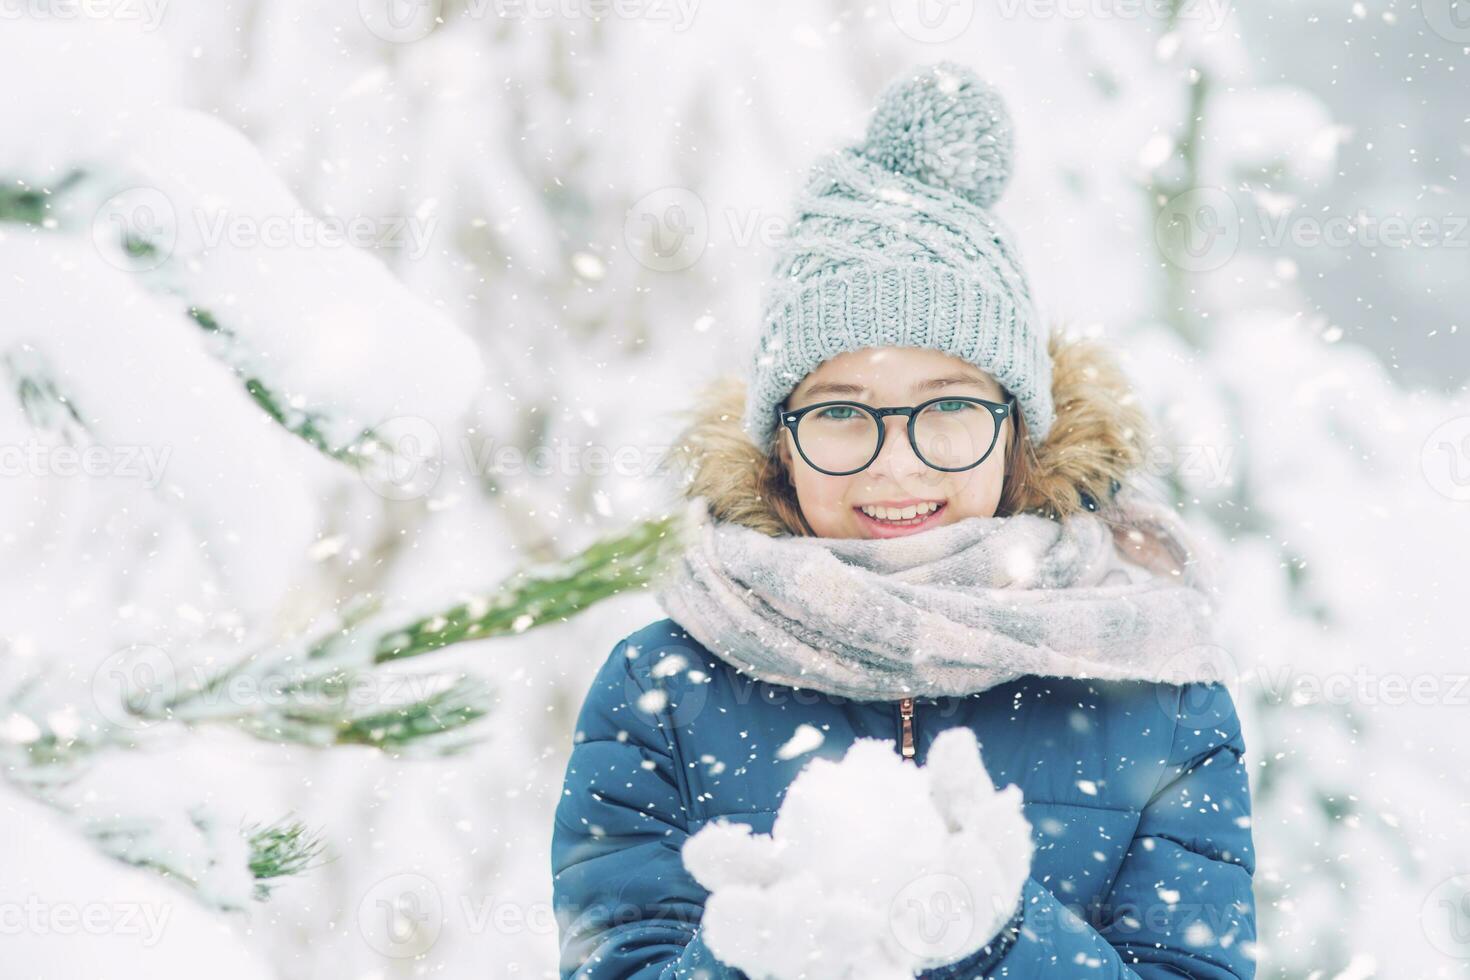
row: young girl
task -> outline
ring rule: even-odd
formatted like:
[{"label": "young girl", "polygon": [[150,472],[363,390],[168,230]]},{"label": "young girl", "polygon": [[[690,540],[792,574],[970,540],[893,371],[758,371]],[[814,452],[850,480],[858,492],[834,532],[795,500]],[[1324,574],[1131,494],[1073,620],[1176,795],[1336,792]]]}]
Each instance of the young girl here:
[{"label": "young girl", "polygon": [[[555,904],[561,929],[563,977],[743,977],[739,963],[721,963],[701,933],[705,892],[684,869],[679,849],[706,822],[724,818],[769,834],[786,788],[812,757],[840,758],[858,737],[889,738],[900,757],[922,766],[937,734],[958,725],[974,731],[995,785],[1018,784],[1037,849],[1010,921],[976,950],[920,977],[1254,977],[1254,862],[1243,738],[1229,691],[1213,681],[1213,585],[1175,514],[1129,484],[1144,454],[1144,423],[1120,372],[1097,344],[1049,335],[1036,317],[1011,234],[990,211],[1009,174],[1011,131],[1001,98],[969,71],[948,61],[897,79],[882,94],[865,139],[823,159],[804,188],[767,297],[765,322],[749,378],[716,384],[677,446],[693,520],[687,547],[656,588],[667,617],[628,635],[613,647],[582,704],[551,843]],[[801,724],[820,732],[820,745],[805,752],[782,751]]]}]

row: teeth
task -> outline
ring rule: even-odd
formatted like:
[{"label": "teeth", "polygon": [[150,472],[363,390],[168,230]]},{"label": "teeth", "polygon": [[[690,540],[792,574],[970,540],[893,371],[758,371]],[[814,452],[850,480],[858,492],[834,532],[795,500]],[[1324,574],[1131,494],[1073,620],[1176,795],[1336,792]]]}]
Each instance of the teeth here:
[{"label": "teeth", "polygon": [[941,504],[935,502],[928,502],[918,505],[910,505],[903,508],[894,508],[878,506],[862,506],[862,511],[869,516],[876,519],[893,521],[913,519],[917,516],[923,516],[936,510]]}]

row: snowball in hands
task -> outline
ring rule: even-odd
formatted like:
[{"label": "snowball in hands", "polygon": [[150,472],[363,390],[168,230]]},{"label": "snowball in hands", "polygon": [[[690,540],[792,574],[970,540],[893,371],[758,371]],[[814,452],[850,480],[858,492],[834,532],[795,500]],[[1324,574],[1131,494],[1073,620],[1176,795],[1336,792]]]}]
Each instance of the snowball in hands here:
[{"label": "snowball in hands", "polygon": [[703,939],[719,959],[754,978],[879,977],[911,978],[915,972],[963,959],[989,942],[1014,913],[1030,868],[1033,845],[1017,785],[996,790],[982,763],[973,731],[957,726],[936,736],[923,768],[902,761],[888,739],[859,738],[839,762],[816,757],[791,782],[769,835],[753,833],[748,825],[720,820],[706,825],[684,844],[684,866],[709,892],[702,919]]}]

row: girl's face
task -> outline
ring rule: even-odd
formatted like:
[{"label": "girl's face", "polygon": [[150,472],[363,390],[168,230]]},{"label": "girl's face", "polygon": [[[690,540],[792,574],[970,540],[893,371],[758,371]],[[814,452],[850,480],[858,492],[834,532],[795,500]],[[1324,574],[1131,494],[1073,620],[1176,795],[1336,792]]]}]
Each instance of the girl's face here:
[{"label": "girl's face", "polygon": [[[880,454],[865,470],[846,476],[830,476],[810,466],[796,449],[790,429],[780,428],[779,450],[792,479],[802,513],[817,536],[840,538],[881,538],[903,536],[976,516],[994,516],[1002,493],[1007,448],[1013,432],[1010,418],[1005,419],[992,452],[978,466],[957,473],[931,468],[916,455],[907,437],[907,417],[890,415],[883,420],[887,428]],[[911,406],[945,395],[977,397],[999,402],[1005,400],[1001,386],[989,375],[964,360],[929,348],[885,347],[846,352],[829,359],[805,377],[785,401],[786,411],[821,402],[850,399],[874,407]],[[917,514],[907,519],[889,512],[917,506]],[[928,505],[939,506],[925,516]]]}]

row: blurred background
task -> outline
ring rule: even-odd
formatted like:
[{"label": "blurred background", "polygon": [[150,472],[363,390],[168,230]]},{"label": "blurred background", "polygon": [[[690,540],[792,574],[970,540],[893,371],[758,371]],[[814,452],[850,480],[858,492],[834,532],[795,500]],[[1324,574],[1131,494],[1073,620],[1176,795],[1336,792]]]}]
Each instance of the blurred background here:
[{"label": "blurred background", "polygon": [[1460,754],[1470,715],[1470,660],[1463,605],[1470,540],[1470,185],[1470,12],[1461,0],[1260,3],[1064,0],[701,3],[697,0],[230,0],[0,1],[0,848],[0,926],[11,976],[267,977],[554,976],[558,957],[547,845],[578,705],[613,643],[663,614],[642,587],[661,557],[677,498],[657,466],[698,386],[746,366],[762,285],[801,178],[817,154],[860,136],[876,91],[900,69],[951,57],[1000,87],[1016,120],[1016,173],[997,210],[1016,231],[1042,312],[1056,327],[1110,340],[1159,430],[1145,478],[1180,505],[1220,558],[1229,605],[1219,667],[1242,710],[1254,792],[1259,977],[1449,977],[1470,973],[1470,777]]}]

